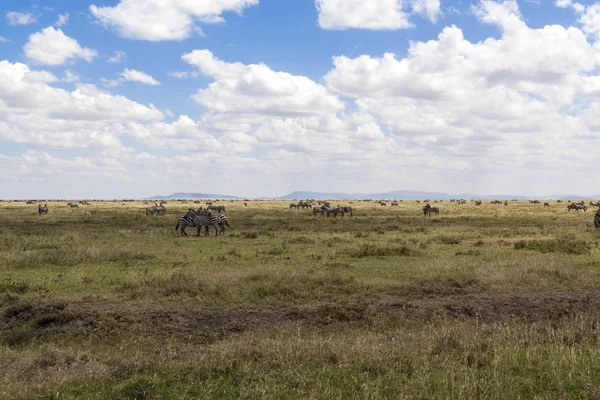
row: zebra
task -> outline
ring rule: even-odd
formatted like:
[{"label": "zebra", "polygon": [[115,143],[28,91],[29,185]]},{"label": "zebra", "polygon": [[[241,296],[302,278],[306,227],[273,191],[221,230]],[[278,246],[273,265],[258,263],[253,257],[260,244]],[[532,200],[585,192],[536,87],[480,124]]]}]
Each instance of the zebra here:
[{"label": "zebra", "polygon": [[596,213],[595,212],[594,221],[594,225],[597,230],[600,230],[600,207]]},{"label": "zebra", "polygon": [[69,207],[70,205],[71,210],[78,208],[79,208],[79,205],[76,203],[68,203]]},{"label": "zebra", "polygon": [[48,212],[48,208],[46,204],[43,205],[45,206],[41,206],[41,205],[42,204],[38,205],[38,211],[39,215],[43,214],[47,214]]},{"label": "zebra", "polygon": [[393,201],[395,202],[391,203],[391,207],[399,207],[399,203],[397,201]]},{"label": "zebra", "polygon": [[[217,223],[220,229],[217,235],[224,235],[225,230],[225,226],[230,227],[228,223],[227,217],[221,214],[216,216],[217,220]],[[207,224],[205,227],[205,235],[208,235],[209,227]]]},{"label": "zebra", "polygon": [[196,215],[193,219],[192,223],[196,227],[197,235],[195,236],[199,237],[202,226],[206,226],[205,236],[209,236],[209,232],[208,227],[212,225],[215,229],[215,236],[219,235],[220,227],[218,223],[218,216],[212,216],[210,212],[207,211],[200,214],[196,213]]},{"label": "zebra", "polygon": [[183,236],[187,236],[187,232],[186,234],[185,229],[188,225],[194,226],[193,221],[194,217],[199,213],[190,208],[186,214],[178,219],[178,222],[175,228],[175,231],[177,231],[181,224],[181,235]]},{"label": "zebra", "polygon": [[292,209],[293,208],[297,210],[299,209],[299,205],[295,203],[291,203],[289,207],[289,209]]},{"label": "zebra", "polygon": [[312,212],[313,214],[313,216],[316,216],[319,212],[324,217],[325,209],[317,207],[314,207]]},{"label": "zebra", "polygon": [[165,202],[161,201],[160,205],[156,205],[156,202],[155,205],[155,212],[159,214],[162,212],[164,214],[166,214],[166,208],[164,206]]}]

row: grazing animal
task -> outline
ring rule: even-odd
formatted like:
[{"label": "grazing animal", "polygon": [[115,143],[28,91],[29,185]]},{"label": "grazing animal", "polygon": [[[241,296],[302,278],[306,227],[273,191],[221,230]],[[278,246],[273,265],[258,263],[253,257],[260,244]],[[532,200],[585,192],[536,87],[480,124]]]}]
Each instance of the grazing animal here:
[{"label": "grazing animal", "polygon": [[588,208],[584,205],[573,203],[572,203],[567,206],[567,208],[569,212],[572,208],[573,209],[577,211],[582,210],[585,212],[587,209]]},{"label": "grazing animal", "polygon": [[[218,219],[216,216],[212,216],[210,212],[206,212],[201,214],[197,214],[193,219],[193,224],[196,228],[197,232],[196,237],[200,236],[200,232],[202,227],[204,226],[208,228],[208,226],[213,226],[215,229],[215,236],[219,235],[220,227],[218,223]],[[209,237],[209,232],[207,228],[204,235]]]},{"label": "grazing animal", "polygon": [[594,225],[597,230],[600,230],[600,209],[595,213],[594,220]]},{"label": "grazing animal", "polygon": [[[216,216],[217,220],[217,223],[220,229],[218,233],[218,235],[220,235],[224,234],[225,230],[224,226],[230,227],[228,223],[227,218],[225,215],[218,215]],[[209,227],[207,224],[205,227],[205,235],[208,235]]]},{"label": "grazing animal", "polygon": [[293,208],[297,210],[298,208],[299,210],[299,206],[300,205],[294,203],[290,204],[289,208],[291,209]]},{"label": "grazing animal", "polygon": [[502,204],[502,202],[498,200],[493,200],[495,201],[491,201],[491,204]]},{"label": "grazing animal", "polygon": [[550,204],[548,202],[544,202],[544,207],[550,207]]},{"label": "grazing animal", "polygon": [[215,206],[211,205],[207,207],[207,210],[219,212],[225,212],[225,206]]},{"label": "grazing animal", "polygon": [[479,206],[483,203],[479,200],[478,200],[474,202],[476,206]]},{"label": "grazing animal", "polygon": [[439,217],[439,208],[437,207],[431,207],[431,206],[428,202],[423,208],[424,216],[431,216],[432,213],[438,215]]},{"label": "grazing animal", "polygon": [[323,217],[325,213],[325,209],[316,207],[314,207],[312,212],[313,214],[313,216],[316,216],[319,212]]},{"label": "grazing animal", "polygon": [[38,205],[38,211],[39,215],[43,214],[47,214],[48,212],[48,208],[46,204],[43,205],[45,206],[41,206],[41,205],[42,204]]},{"label": "grazing animal", "polygon": [[186,234],[185,229],[187,226],[194,226],[193,224],[193,220],[196,215],[199,213],[190,208],[186,214],[178,219],[178,222],[175,228],[175,231],[177,231],[181,225],[181,236],[187,236],[187,232]]},{"label": "grazing animal", "polygon": [[96,214],[96,211],[86,211],[85,214],[87,216],[91,216]]},{"label": "grazing animal", "polygon": [[76,203],[68,203],[68,207],[69,205],[71,209],[79,208],[79,205]]},{"label": "grazing animal", "polygon": [[26,204],[31,205],[37,204],[36,203],[36,202],[32,200],[30,200],[26,202]]},{"label": "grazing animal", "polygon": [[158,205],[157,206],[155,202],[155,211],[158,215],[159,214],[162,212],[164,214],[166,214],[166,207],[164,207],[165,202],[160,201],[162,202]]},{"label": "grazing animal", "polygon": [[504,203],[505,206],[508,206],[508,201],[505,200]]},{"label": "grazing animal", "polygon": [[247,206],[247,203],[245,202],[244,201],[244,206],[248,207]]},{"label": "grazing animal", "polygon": [[393,202],[392,204],[391,202],[391,207],[399,207],[399,203],[397,202]]}]

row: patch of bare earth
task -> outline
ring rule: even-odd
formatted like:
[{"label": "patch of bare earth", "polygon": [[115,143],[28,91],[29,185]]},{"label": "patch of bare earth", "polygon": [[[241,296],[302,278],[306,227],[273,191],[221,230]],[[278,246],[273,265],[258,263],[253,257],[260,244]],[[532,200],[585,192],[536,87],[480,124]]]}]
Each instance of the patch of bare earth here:
[{"label": "patch of bare earth", "polygon": [[[509,294],[492,294],[478,289],[440,286],[435,290],[419,290],[416,286],[382,294],[364,301],[354,299],[343,302],[311,304],[281,308],[254,309],[250,308],[232,309],[200,308],[169,303],[140,303],[96,301],[92,302],[33,302],[10,306],[0,310],[0,338],[5,342],[26,327],[25,337],[16,337],[22,341],[62,335],[100,339],[115,334],[137,335],[150,339],[173,338],[200,343],[207,343],[225,338],[233,334],[258,329],[274,328],[294,323],[311,326],[366,322],[373,319],[398,318],[419,321],[428,321],[439,317],[468,319],[475,318],[482,322],[499,322],[511,320],[525,322],[568,319],[580,315],[596,315],[600,309],[600,293],[585,291]],[[15,345],[21,344],[17,339]]]}]

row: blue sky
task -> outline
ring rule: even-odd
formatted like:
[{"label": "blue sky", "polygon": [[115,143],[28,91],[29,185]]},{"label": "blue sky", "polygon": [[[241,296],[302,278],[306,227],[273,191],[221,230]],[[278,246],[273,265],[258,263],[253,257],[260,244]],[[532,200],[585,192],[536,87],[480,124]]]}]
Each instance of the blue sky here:
[{"label": "blue sky", "polygon": [[161,6],[153,0],[49,0],[45,1],[3,0],[0,13],[0,198],[55,197],[135,197],[174,192],[214,192],[244,196],[274,196],[297,190],[368,192],[407,189],[454,192],[542,194],[561,193],[593,194],[599,192],[584,176],[596,164],[588,149],[596,144],[600,125],[594,120],[600,94],[600,77],[596,78],[600,59],[600,4],[593,2],[543,1],[345,0],[226,0],[215,2],[180,0]]}]

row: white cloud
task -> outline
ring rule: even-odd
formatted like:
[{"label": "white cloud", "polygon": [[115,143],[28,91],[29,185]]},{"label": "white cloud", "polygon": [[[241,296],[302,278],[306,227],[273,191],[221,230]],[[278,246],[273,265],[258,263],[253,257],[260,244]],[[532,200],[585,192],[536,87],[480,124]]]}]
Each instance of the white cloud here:
[{"label": "white cloud", "polygon": [[64,13],[66,14],[59,14],[58,19],[55,23],[54,25],[57,27],[61,27],[65,25],[68,21],[70,16],[69,13]]},{"label": "white cloud", "polygon": [[436,22],[441,11],[440,8],[440,0],[412,0],[412,7],[414,12],[427,18],[432,22]]},{"label": "white cloud", "polygon": [[148,85],[157,86],[161,84],[151,76],[142,71],[138,71],[133,69],[126,69],[119,76],[126,81],[142,83]]},{"label": "white cloud", "polygon": [[110,63],[120,63],[126,60],[127,59],[127,55],[125,52],[121,51],[114,51],[112,56],[111,56],[106,60]]},{"label": "white cloud", "polygon": [[172,72],[168,72],[168,75],[178,79],[184,79],[193,78],[198,76],[198,72],[178,71],[170,71]]},{"label": "white cloud", "polygon": [[12,11],[6,12],[6,17],[8,21],[9,25],[26,25],[31,24],[37,22],[37,18],[30,13],[23,13]]},{"label": "white cloud", "polygon": [[120,73],[118,78],[114,79],[100,78],[100,80],[106,88],[111,88],[119,86],[125,82],[136,82],[148,85],[157,86],[161,84],[151,76],[145,72],[127,68],[122,72]]},{"label": "white cloud", "polygon": [[556,0],[555,3],[558,7],[565,8],[572,8],[579,16],[578,22],[582,25],[582,30],[587,34],[596,37],[600,37],[600,3],[597,2],[590,5],[586,5],[570,0]]},{"label": "white cloud", "polygon": [[187,39],[195,31],[201,32],[197,22],[208,23],[218,23],[224,21],[222,14],[229,11],[240,13],[246,8],[258,4],[260,0],[223,0],[213,1],[177,0],[168,1],[158,0],[121,0],[115,7],[90,5],[90,11],[104,27],[113,29],[120,35],[127,38],[155,41]]},{"label": "white cloud", "polygon": [[77,59],[82,59],[90,63],[98,55],[97,51],[89,48],[81,47],[76,40],[64,34],[62,30],[51,27],[46,27],[42,31],[30,35],[28,41],[23,47],[26,57],[35,63],[54,66],[63,65],[69,61]]},{"label": "white cloud", "polygon": [[49,85],[59,79],[47,71],[30,70],[25,64],[0,61],[0,141],[27,143],[53,148],[122,148],[118,136],[123,133],[122,124],[127,122],[150,121],[163,119],[163,114],[151,105],[149,107],[132,101],[122,96],[114,96],[100,90],[92,85],[78,84],[72,92]]},{"label": "white cloud", "polygon": [[9,40],[1,36],[0,37],[0,43],[5,43],[9,42]]},{"label": "white cloud", "polygon": [[410,28],[412,25],[408,20],[408,14],[402,10],[402,0],[373,0],[369,1],[357,0],[315,0],[315,4],[318,12],[318,22],[320,27],[324,29],[339,29],[356,28],[382,30]]},{"label": "white cloud", "polygon": [[440,13],[440,0],[371,0],[367,1],[359,0],[315,0],[315,4],[318,14],[318,24],[322,29],[341,30],[350,28],[380,30],[406,29],[414,26],[409,20],[410,14],[418,14],[435,23]]},{"label": "white cloud", "polygon": [[76,74],[67,69],[67,70],[64,71],[64,77],[60,80],[67,83],[71,83],[80,81],[80,77]]},{"label": "white cloud", "polygon": [[217,113],[234,113],[238,115],[257,116],[295,116],[321,115],[341,111],[344,107],[343,102],[327,91],[325,87],[305,77],[292,75],[288,73],[274,71],[264,64],[255,64],[245,65],[241,63],[228,63],[220,60],[207,50],[196,50],[181,57],[184,61],[198,68],[202,74],[215,80],[208,88],[199,90],[193,97],[196,102]]}]

